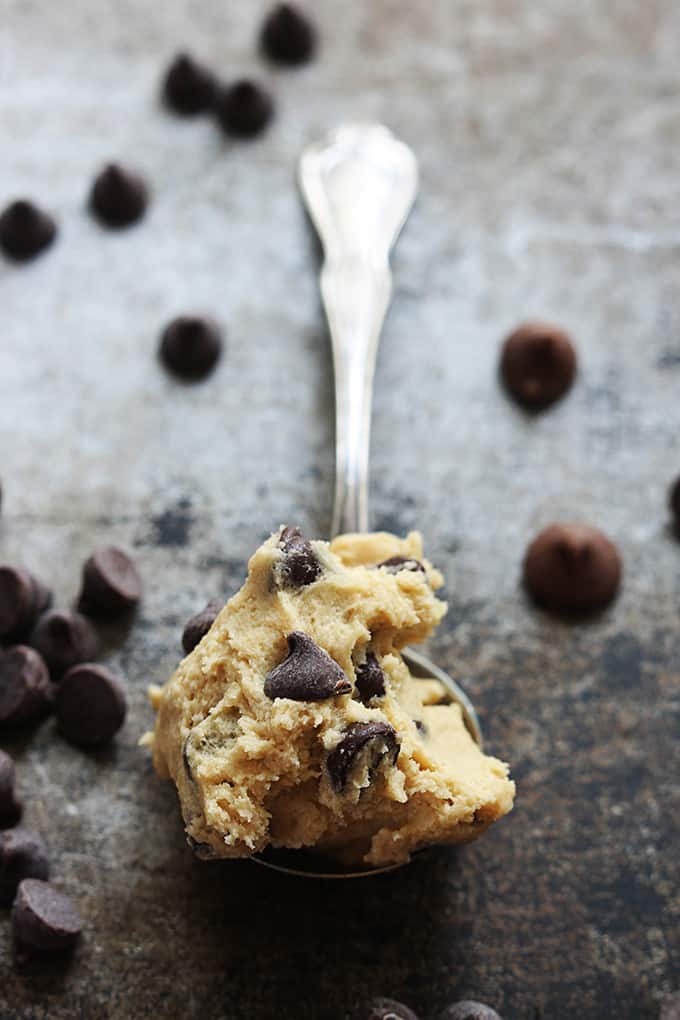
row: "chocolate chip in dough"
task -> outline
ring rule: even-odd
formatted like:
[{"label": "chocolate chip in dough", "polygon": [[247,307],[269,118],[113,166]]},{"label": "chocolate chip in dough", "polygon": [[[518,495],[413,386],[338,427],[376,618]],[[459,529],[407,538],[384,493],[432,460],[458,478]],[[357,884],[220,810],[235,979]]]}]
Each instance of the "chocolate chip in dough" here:
[{"label": "chocolate chip in dough", "polygon": [[400,748],[396,732],[390,724],[379,722],[355,723],[348,726],[341,740],[329,754],[327,760],[327,768],[333,789],[338,793],[344,790],[351,771],[362,752],[366,751],[368,755],[368,770],[370,776],[386,757],[390,756],[392,764],[396,763]]},{"label": "chocolate chip in dough", "polygon": [[352,1013],[352,1020],[420,1020],[414,1011],[404,1004],[392,999],[383,997],[376,997],[366,1004],[361,1006]]},{"label": "chocolate chip in dough", "polygon": [[66,610],[52,610],[40,617],[31,637],[31,644],[43,657],[52,675],[53,680],[74,665],[96,658],[99,648],[99,642],[97,634],[89,620],[80,613]]},{"label": "chocolate chip in dough", "polygon": [[20,882],[28,878],[47,880],[49,873],[48,852],[43,839],[38,835],[22,827],[16,827],[0,833],[0,905],[5,906],[11,905]]},{"label": "chocolate chip in dough", "polygon": [[444,1009],[440,1016],[439,1020],[501,1020],[500,1015],[490,1007],[478,1002],[470,1000],[465,1000],[451,1005]]},{"label": "chocolate chip in dough", "polygon": [[570,337],[559,327],[540,322],[530,322],[522,325],[507,338],[503,346],[500,365],[501,376],[507,390],[515,400],[532,410],[541,410],[559,400],[570,388],[576,372],[576,355]]},{"label": "chocolate chip in dough", "polygon": [[166,368],[174,375],[185,381],[196,381],[204,378],[213,370],[219,359],[222,349],[222,338],[217,325],[209,319],[198,316],[179,316],[171,321],[164,329],[160,339],[159,355]]},{"label": "chocolate chip in dough", "polygon": [[303,587],[310,584],[319,578],[322,572],[322,568],[309,542],[297,527],[285,527],[280,534],[279,547],[283,553],[283,559],[279,571],[282,582],[291,587]]},{"label": "chocolate chip in dough", "polygon": [[141,176],[128,168],[116,163],[110,163],[97,175],[91,190],[89,203],[91,210],[102,224],[114,228],[122,228],[130,225],[139,220],[145,213],[149,198],[147,185]]},{"label": "chocolate chip in dough", "polygon": [[15,771],[13,759],[5,752],[0,749],[0,829],[10,828],[18,824],[22,814],[23,806],[15,791]]},{"label": "chocolate chip in dough", "polygon": [[287,698],[298,701],[318,701],[349,693],[351,689],[351,684],[338,664],[307,635],[301,632],[293,632],[287,637],[288,647],[288,656],[266,676],[264,684],[265,694],[273,700],[279,698]]},{"label": "chocolate chip in dough", "polygon": [[316,31],[307,16],[295,5],[288,3],[282,3],[275,6],[266,17],[261,30],[260,39],[260,47],[269,59],[280,64],[297,65],[307,62],[313,57],[317,42]]},{"label": "chocolate chip in dough", "polygon": [[18,639],[30,631],[38,615],[48,607],[51,601],[51,592],[28,571],[3,564],[0,568],[0,639],[5,641]]},{"label": "chocolate chip in dough", "polygon": [[71,899],[47,882],[27,877],[19,886],[12,910],[12,925],[15,942],[20,952],[31,953],[62,952],[73,948],[82,930],[82,922],[79,912]]},{"label": "chocolate chip in dough", "polygon": [[416,559],[402,556],[392,556],[376,565],[380,568],[385,568],[390,573],[396,574],[404,570],[415,572],[426,572],[423,564]]},{"label": "chocolate chip in dough", "polygon": [[35,649],[21,645],[16,645],[6,650],[0,657],[0,725],[13,725],[29,723],[43,719],[51,712],[53,703],[52,690],[48,669],[41,655]]},{"label": "chocolate chip in dough", "polygon": [[54,240],[57,230],[55,220],[29,200],[19,199],[7,206],[0,215],[0,246],[5,254],[16,261],[28,261],[48,247]]},{"label": "chocolate chip in dough", "polygon": [[273,102],[268,92],[258,83],[248,80],[242,80],[222,90],[217,99],[216,110],[219,123],[225,133],[229,135],[244,138],[255,136],[265,128],[273,115]]},{"label": "chocolate chip in dough", "polygon": [[180,53],[173,60],[167,70],[163,85],[163,94],[166,105],[176,113],[185,116],[191,116],[205,112],[213,106],[217,90],[216,79],[210,70],[195,60],[188,53]]},{"label": "chocolate chip in dough", "polygon": [[136,606],[142,596],[142,582],[134,563],[126,553],[114,546],[107,546],[96,550],[86,561],[83,568],[81,591],[78,601],[79,610],[88,615],[100,617],[114,617],[131,610]]},{"label": "chocolate chip in dough", "polygon": [[81,747],[98,747],[108,743],[122,726],[126,713],[126,697],[120,681],[105,667],[91,663],[83,663],[72,668],[64,675],[58,686],[55,697],[55,717],[60,731],[70,742]]},{"label": "chocolate chip in dough", "polygon": [[223,606],[218,600],[211,600],[201,611],[195,614],[187,621],[182,634],[182,646],[186,654],[190,653],[208,632]]},{"label": "chocolate chip in dough", "polygon": [[622,570],[621,560],[617,549],[604,533],[593,527],[577,523],[556,523],[542,530],[529,546],[524,559],[523,571],[525,585],[536,602],[548,609],[571,612],[590,612],[603,608],[614,600],[619,588]]},{"label": "chocolate chip in dough", "polygon": [[385,676],[376,656],[373,652],[368,652],[364,661],[355,667],[356,684],[362,703],[367,704],[373,697],[382,697],[385,693]]}]

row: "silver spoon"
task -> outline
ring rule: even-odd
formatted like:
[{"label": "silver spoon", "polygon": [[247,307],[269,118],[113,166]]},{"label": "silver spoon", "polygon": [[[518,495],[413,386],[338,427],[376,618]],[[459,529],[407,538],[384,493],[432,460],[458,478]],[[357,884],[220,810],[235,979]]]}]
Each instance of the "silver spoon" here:
[{"label": "silver spoon", "polygon": [[[377,346],[393,288],[388,257],[416,197],[419,170],[413,152],[381,124],[349,124],[339,127],[323,140],[305,148],[299,161],[299,184],[308,210],[323,243],[325,258],[320,277],[321,292],[330,330],[334,363],[336,422],[336,471],[332,534],[368,531],[368,469],[372,392]],[[253,859],[290,874],[331,878],[367,876],[396,869],[400,864],[385,867],[345,870],[305,850],[268,850]],[[401,653],[414,676],[420,679],[437,679],[452,699],[460,704],[466,726],[477,744],[482,745],[480,724],[470,699],[452,678],[423,655],[407,648]]]}]

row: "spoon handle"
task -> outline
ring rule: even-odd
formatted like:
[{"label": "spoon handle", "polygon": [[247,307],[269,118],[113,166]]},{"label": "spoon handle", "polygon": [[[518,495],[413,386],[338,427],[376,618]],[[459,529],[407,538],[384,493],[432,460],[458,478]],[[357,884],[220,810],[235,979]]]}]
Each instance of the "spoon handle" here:
[{"label": "spoon handle", "polygon": [[333,354],[336,414],[336,475],[332,533],[368,531],[368,465],[373,378],[379,339],[392,291],[389,253],[410,210],[417,190],[417,165],[413,152],[384,126],[383,125],[343,125],[321,142],[305,149],[300,160],[299,177],[303,197],[323,243],[325,258],[320,279],[321,293],[329,325]]}]

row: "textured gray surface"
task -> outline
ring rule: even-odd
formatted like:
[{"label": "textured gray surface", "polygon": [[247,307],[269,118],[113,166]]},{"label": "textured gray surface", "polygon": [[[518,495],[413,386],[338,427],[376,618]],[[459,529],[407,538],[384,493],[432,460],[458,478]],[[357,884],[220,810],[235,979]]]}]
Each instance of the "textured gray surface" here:
[{"label": "textured gray surface", "polygon": [[[324,43],[319,62],[299,72],[273,72],[256,64],[251,43],[263,4],[181,0],[170,5],[74,0],[50,5],[4,0],[0,61],[0,202],[25,192],[55,211],[62,228],[57,246],[31,266],[0,265],[0,469],[5,495],[0,534],[1,558],[25,563],[54,583],[62,604],[75,596],[79,565],[95,544],[109,540],[134,548],[147,585],[143,610],[126,643],[109,660],[127,679],[132,711],[113,750],[89,757],[63,744],[48,722],[38,733],[0,739],[16,755],[27,817],[52,846],[55,880],[78,900],[87,922],[83,943],[69,969],[23,974],[12,966],[7,924],[0,917],[0,1008],[6,1018],[340,1017],[355,996],[383,993],[407,1000],[427,1017],[459,994],[484,998],[511,1020],[574,1017],[649,1020],[680,979],[679,820],[680,550],[666,532],[665,487],[675,472],[680,371],[678,164],[680,120],[677,55],[680,10],[674,0],[476,0],[315,5]],[[437,852],[393,876],[340,887],[284,879],[245,863],[216,867],[194,863],[183,843],[173,791],[155,780],[136,739],[151,722],[144,686],[165,678],[178,658],[180,624],[206,597],[238,586],[249,551],[284,519],[322,535],[329,520],[333,469],[330,359],[316,291],[315,248],[292,183],[294,162],[304,141],[348,116],[382,118],[415,148],[422,168],[422,193],[396,252],[395,297],[379,357],[373,443],[373,525],[423,530],[429,555],[447,574],[451,610],[432,648],[438,660],[469,683],[493,750],[511,760],[520,786],[516,812],[480,843],[459,853]],[[529,608],[517,585],[521,552],[536,528],[559,516],[579,517],[605,528],[622,547],[626,584],[617,606],[586,626],[554,622]],[[275,87],[280,114],[265,140],[243,145],[224,143],[208,121],[178,122],[158,108],[156,92],[161,67],[181,43],[231,75],[256,67]],[[553,318],[574,332],[581,376],[563,405],[531,420],[505,401],[494,378],[500,337],[529,314]],[[167,379],[155,362],[156,334],[170,315],[192,309],[212,312],[228,329],[226,357],[208,383],[186,388]],[[149,175],[155,198],[146,222],[127,233],[105,234],[83,211],[94,170],[111,158],[127,159]]]}]

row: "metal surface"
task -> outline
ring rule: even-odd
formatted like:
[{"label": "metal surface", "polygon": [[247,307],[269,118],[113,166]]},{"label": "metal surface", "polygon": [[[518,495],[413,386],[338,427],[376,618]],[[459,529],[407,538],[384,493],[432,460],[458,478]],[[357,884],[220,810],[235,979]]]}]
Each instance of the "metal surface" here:
[{"label": "metal surface", "polygon": [[[125,640],[106,643],[106,662],[127,679],[130,716],[111,750],[89,755],[67,745],[48,722],[33,733],[0,734],[0,746],[15,753],[26,823],[47,838],[55,883],[75,898],[85,918],[84,938],[70,966],[23,974],[13,966],[7,913],[0,915],[0,1015],[11,1020],[261,1020],[340,1020],[359,996],[392,995],[431,1020],[455,997],[487,1000],[508,1020],[658,1020],[660,1000],[680,983],[680,666],[680,547],[669,531],[665,489],[676,472],[680,370],[677,45],[680,7],[675,0],[565,2],[561,0],[374,0],[370,4],[314,3],[322,45],[316,63],[293,73],[257,64],[252,44],[265,3],[177,0],[171,5],[74,0],[45,4],[6,0],[0,24],[0,200],[27,193],[54,211],[62,231],[54,248],[30,266],[0,262],[0,405],[0,556],[43,573],[64,606],[77,595],[79,566],[96,545],[109,541],[132,549],[146,584],[142,610]],[[303,146],[330,125],[350,118],[385,122],[418,153],[422,187],[393,259],[394,297],[377,360],[371,447],[371,524],[378,529],[423,531],[427,555],[446,576],[449,609],[429,650],[437,663],[465,683],[483,722],[486,750],[511,762],[519,793],[513,813],[467,849],[429,852],[406,868],[357,883],[309,882],[240,863],[202,864],[185,847],[173,785],[157,780],[137,739],[153,721],[145,686],[164,681],[178,662],[183,621],[213,595],[228,595],[241,586],[248,554],[283,521],[323,536],[331,515],[334,477],[332,367],[316,286],[317,252],[290,172]],[[564,517],[602,526],[622,549],[625,583],[615,606],[578,626],[535,611],[518,583],[523,550],[540,526]],[[278,114],[267,136],[248,144],[225,143],[209,119],[177,120],[158,106],[161,69],[181,46],[229,76],[258,73],[276,92]],[[500,341],[522,318],[552,318],[574,334],[580,374],[567,398],[543,416],[527,416],[505,399],[496,378]],[[227,331],[224,360],[206,383],[183,387],[164,375],[155,358],[159,331],[172,315],[193,309],[213,314]],[[105,233],[85,213],[86,194],[96,168],[112,158],[127,160],[148,175],[153,194],[148,217],[129,232]]]}]

